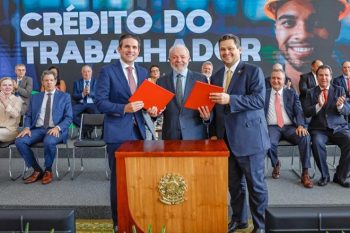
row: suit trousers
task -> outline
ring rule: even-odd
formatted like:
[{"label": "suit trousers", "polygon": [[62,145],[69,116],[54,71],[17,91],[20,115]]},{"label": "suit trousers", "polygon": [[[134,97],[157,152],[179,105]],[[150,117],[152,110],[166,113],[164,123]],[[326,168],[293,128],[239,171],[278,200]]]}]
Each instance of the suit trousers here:
[{"label": "suit trousers", "polygon": [[271,147],[268,152],[268,155],[271,160],[272,166],[275,167],[278,160],[278,154],[277,156],[278,146],[279,142],[282,138],[294,144],[297,144],[299,149],[300,158],[302,165],[303,170],[304,169],[312,167],[310,162],[311,156],[311,142],[310,144],[311,139],[309,135],[300,137],[296,134],[296,127],[292,125],[286,125],[281,128],[276,125],[268,125],[268,129],[271,145]]},{"label": "suit trousers", "polygon": [[[110,186],[110,200],[112,216],[113,223],[114,227],[118,225],[117,206],[117,182],[116,184],[117,179],[117,175],[116,170],[117,166],[116,163],[115,154],[116,150],[120,147],[122,143],[108,143],[107,146],[107,150],[109,162],[109,166],[111,171]],[[133,129],[133,133],[132,138],[129,139],[131,140],[142,140],[142,137],[137,126],[135,125]]]},{"label": "suit trousers", "polygon": [[327,158],[326,143],[329,141],[339,146],[341,151],[340,160],[339,158],[339,163],[336,169],[336,173],[338,177],[341,181],[345,181],[350,170],[350,129],[344,129],[338,132],[334,133],[330,128],[326,130],[311,130],[312,142],[312,147],[314,158],[323,178],[330,177],[329,172],[327,164]]},{"label": "suit trousers", "polygon": [[25,162],[28,167],[32,167],[35,161],[35,157],[31,148],[29,147],[33,144],[43,141],[44,145],[44,156],[45,162],[44,164],[45,168],[52,167],[56,154],[56,145],[63,142],[63,137],[60,132],[59,137],[52,136],[47,134],[47,133],[50,128],[46,129],[43,127],[31,129],[31,138],[27,135],[23,137],[17,138],[15,142],[17,148],[19,152],[25,161]]},{"label": "suit trousers", "polygon": [[264,162],[266,154],[265,150],[258,153],[247,156],[236,156],[231,153],[229,159],[229,190],[231,198],[231,207],[233,212],[232,217],[232,221],[247,223],[247,214],[246,185],[249,193],[249,205],[253,220],[254,229],[265,229],[265,209],[268,203],[268,192],[265,177],[265,166]]},{"label": "suit trousers", "polygon": [[96,114],[100,113],[97,108],[95,104],[93,103],[81,104],[83,103],[76,103],[78,104],[74,104],[72,108],[73,110],[73,123],[79,127],[80,127],[81,119],[81,114],[84,113]]}]

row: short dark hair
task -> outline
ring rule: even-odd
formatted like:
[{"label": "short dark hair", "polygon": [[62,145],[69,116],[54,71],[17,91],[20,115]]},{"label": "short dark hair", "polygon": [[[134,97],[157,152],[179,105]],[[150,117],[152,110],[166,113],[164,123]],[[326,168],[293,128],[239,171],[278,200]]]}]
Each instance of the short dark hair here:
[{"label": "short dark hair", "polygon": [[123,40],[130,38],[135,39],[138,43],[139,50],[141,47],[141,41],[139,37],[135,35],[131,34],[123,34],[119,39],[119,46],[117,47],[121,48],[122,46]]},{"label": "short dark hair", "polygon": [[54,79],[57,80],[57,78],[55,74],[52,70],[44,70],[41,75],[41,82],[43,80],[44,76],[49,75],[53,75]]},{"label": "short dark hair", "polygon": [[233,40],[237,48],[240,48],[241,46],[240,42],[240,38],[237,36],[233,34],[226,34],[224,35],[220,38],[218,42],[219,42],[219,47],[220,45],[220,43],[223,41],[229,40]]},{"label": "short dark hair", "polygon": [[160,69],[158,65],[153,64],[153,65],[150,66],[149,71],[150,73],[152,69],[153,68],[155,67],[158,68],[158,71]]},{"label": "short dark hair", "polygon": [[330,72],[331,77],[332,75],[332,70],[330,66],[328,65],[323,65],[319,66],[316,72],[316,77],[318,74],[319,70],[323,70],[328,69]]}]

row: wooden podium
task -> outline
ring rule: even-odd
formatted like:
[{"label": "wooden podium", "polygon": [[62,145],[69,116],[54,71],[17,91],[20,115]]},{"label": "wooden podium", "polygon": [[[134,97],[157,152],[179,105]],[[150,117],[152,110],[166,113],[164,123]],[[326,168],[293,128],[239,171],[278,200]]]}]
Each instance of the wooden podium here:
[{"label": "wooden podium", "polygon": [[168,141],[127,141],[119,148],[116,154],[117,163],[118,221],[118,232],[131,233],[134,224],[138,233],[146,233],[148,224],[152,225],[152,233],[160,233],[164,224],[167,233],[203,233],[207,232],[226,233],[228,221],[228,196],[228,157],[229,153],[223,140],[170,140]]}]

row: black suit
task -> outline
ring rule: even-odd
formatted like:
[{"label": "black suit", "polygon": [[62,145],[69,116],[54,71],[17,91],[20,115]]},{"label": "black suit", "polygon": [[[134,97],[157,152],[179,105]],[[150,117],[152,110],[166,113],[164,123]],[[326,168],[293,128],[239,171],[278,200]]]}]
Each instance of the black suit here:
[{"label": "black suit", "polygon": [[307,97],[305,103],[305,108],[304,112],[306,117],[312,117],[309,126],[312,138],[312,149],[315,160],[323,178],[329,178],[329,173],[326,158],[327,156],[326,147],[326,143],[329,139],[333,143],[339,146],[341,150],[341,154],[338,166],[337,165],[336,172],[337,178],[342,181],[346,179],[350,169],[350,132],[347,121],[344,119],[343,115],[349,115],[350,111],[350,106],[346,101],[340,110],[337,109],[336,102],[339,97],[345,95],[344,88],[331,84],[328,91],[328,102],[316,113],[316,108],[321,90],[319,86],[313,88],[307,92]]},{"label": "black suit", "polygon": [[314,76],[312,72],[308,72],[310,73],[307,73],[300,75],[299,87],[300,93],[299,99],[300,99],[303,109],[304,108],[304,104],[306,99],[307,90],[311,89],[312,88],[317,86],[317,84]]}]

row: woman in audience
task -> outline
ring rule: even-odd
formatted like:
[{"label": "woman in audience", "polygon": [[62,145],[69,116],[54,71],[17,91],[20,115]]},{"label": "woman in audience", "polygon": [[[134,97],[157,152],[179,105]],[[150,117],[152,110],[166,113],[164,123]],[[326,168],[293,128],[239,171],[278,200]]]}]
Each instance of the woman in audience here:
[{"label": "woman in audience", "polygon": [[[54,66],[52,66],[48,68],[48,70],[53,71],[55,74],[57,79],[56,88],[58,90],[63,91],[61,92],[66,92],[66,85],[64,80],[60,78],[59,70],[58,67]],[[45,88],[41,87],[41,91],[44,91],[44,89]]]},{"label": "woman in audience", "polygon": [[21,116],[20,113],[23,102],[21,98],[14,95],[15,89],[14,91],[15,81],[9,77],[4,78],[0,79],[0,142],[8,142],[14,140],[18,134],[17,129],[19,125]]}]

